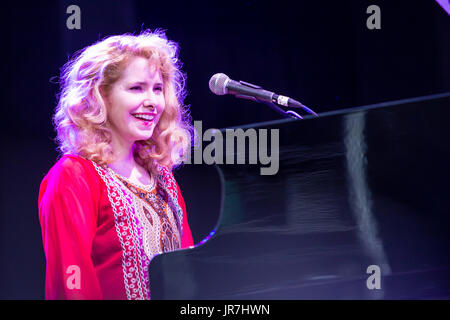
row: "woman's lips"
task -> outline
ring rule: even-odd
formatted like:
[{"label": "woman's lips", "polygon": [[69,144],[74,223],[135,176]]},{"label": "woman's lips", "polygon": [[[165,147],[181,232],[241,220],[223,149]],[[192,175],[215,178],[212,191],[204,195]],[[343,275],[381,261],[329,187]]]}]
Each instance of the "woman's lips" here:
[{"label": "woman's lips", "polygon": [[155,114],[147,114],[140,113],[142,114],[136,113],[138,114],[132,114],[133,117],[141,123],[145,125],[146,126],[150,125],[154,120],[156,116]]},{"label": "woman's lips", "polygon": [[152,119],[151,120],[139,118],[137,117],[133,114],[132,113],[133,118],[139,122],[137,123],[140,123],[142,125],[146,126],[146,127],[151,125],[155,119],[156,116],[155,115],[151,115]]},{"label": "woman's lips", "polygon": [[139,123],[145,125],[143,126],[148,126],[152,124],[153,122],[153,120],[146,120],[135,118],[138,122]]},{"label": "woman's lips", "polygon": [[135,117],[135,118],[144,120],[151,121],[155,118],[156,114],[144,113],[135,113],[131,115]]}]

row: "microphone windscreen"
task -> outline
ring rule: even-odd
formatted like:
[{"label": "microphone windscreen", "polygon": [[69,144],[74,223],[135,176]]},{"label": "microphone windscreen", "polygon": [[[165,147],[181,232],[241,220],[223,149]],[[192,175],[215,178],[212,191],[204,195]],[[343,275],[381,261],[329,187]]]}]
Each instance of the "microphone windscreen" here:
[{"label": "microphone windscreen", "polygon": [[222,73],[218,73],[214,75],[210,79],[209,83],[209,87],[212,92],[217,95],[225,95],[227,92],[226,85],[227,80],[229,80],[228,76]]}]

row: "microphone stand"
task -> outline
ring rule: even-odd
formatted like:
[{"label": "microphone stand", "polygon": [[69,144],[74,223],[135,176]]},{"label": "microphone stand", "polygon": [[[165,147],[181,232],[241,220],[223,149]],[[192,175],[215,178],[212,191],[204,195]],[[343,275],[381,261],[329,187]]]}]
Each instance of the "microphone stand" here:
[{"label": "microphone stand", "polygon": [[[265,104],[284,117],[287,118],[303,119],[303,117],[294,111],[290,110],[285,111],[280,107],[274,103],[269,102],[260,100],[256,100],[259,102],[261,102]],[[316,116],[318,116],[315,112],[310,109],[306,107],[304,107],[305,110],[310,113]]]}]

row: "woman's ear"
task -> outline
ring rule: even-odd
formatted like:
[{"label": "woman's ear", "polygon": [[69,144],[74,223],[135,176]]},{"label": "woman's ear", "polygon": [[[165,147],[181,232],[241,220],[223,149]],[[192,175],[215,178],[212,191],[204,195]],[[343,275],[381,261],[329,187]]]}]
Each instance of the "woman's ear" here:
[{"label": "woman's ear", "polygon": [[108,101],[108,97],[107,90],[103,87],[99,86],[97,91],[94,88],[94,92],[93,92],[97,99],[96,99],[99,104],[100,110],[101,113],[104,114],[104,119],[102,120],[106,123],[107,123],[107,119]]},{"label": "woman's ear", "polygon": [[109,99],[109,92],[106,88],[102,86],[101,88],[100,86],[98,91],[99,91],[100,96],[99,98],[103,101],[100,101],[104,106],[106,110],[108,109]]},{"label": "woman's ear", "polygon": [[107,95],[106,88],[104,86],[100,86],[99,88],[99,92],[102,99],[105,104],[107,101]]}]

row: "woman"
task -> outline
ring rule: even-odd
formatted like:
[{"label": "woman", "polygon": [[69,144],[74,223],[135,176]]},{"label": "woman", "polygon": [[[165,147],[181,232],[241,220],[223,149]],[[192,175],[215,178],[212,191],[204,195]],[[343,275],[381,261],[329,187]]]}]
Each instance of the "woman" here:
[{"label": "woman", "polygon": [[64,66],[62,73],[62,88],[54,119],[59,146],[63,155],[42,181],[39,194],[39,215],[46,258],[46,299],[150,299],[150,284],[147,269],[152,257],[160,253],[190,247],[193,242],[187,219],[184,201],[179,188],[172,174],[172,169],[181,163],[190,146],[193,129],[189,122],[183,102],[185,93],[183,76],[178,59],[178,47],[161,32],[151,32],[147,30],[139,35],[113,36],[86,48]]}]

